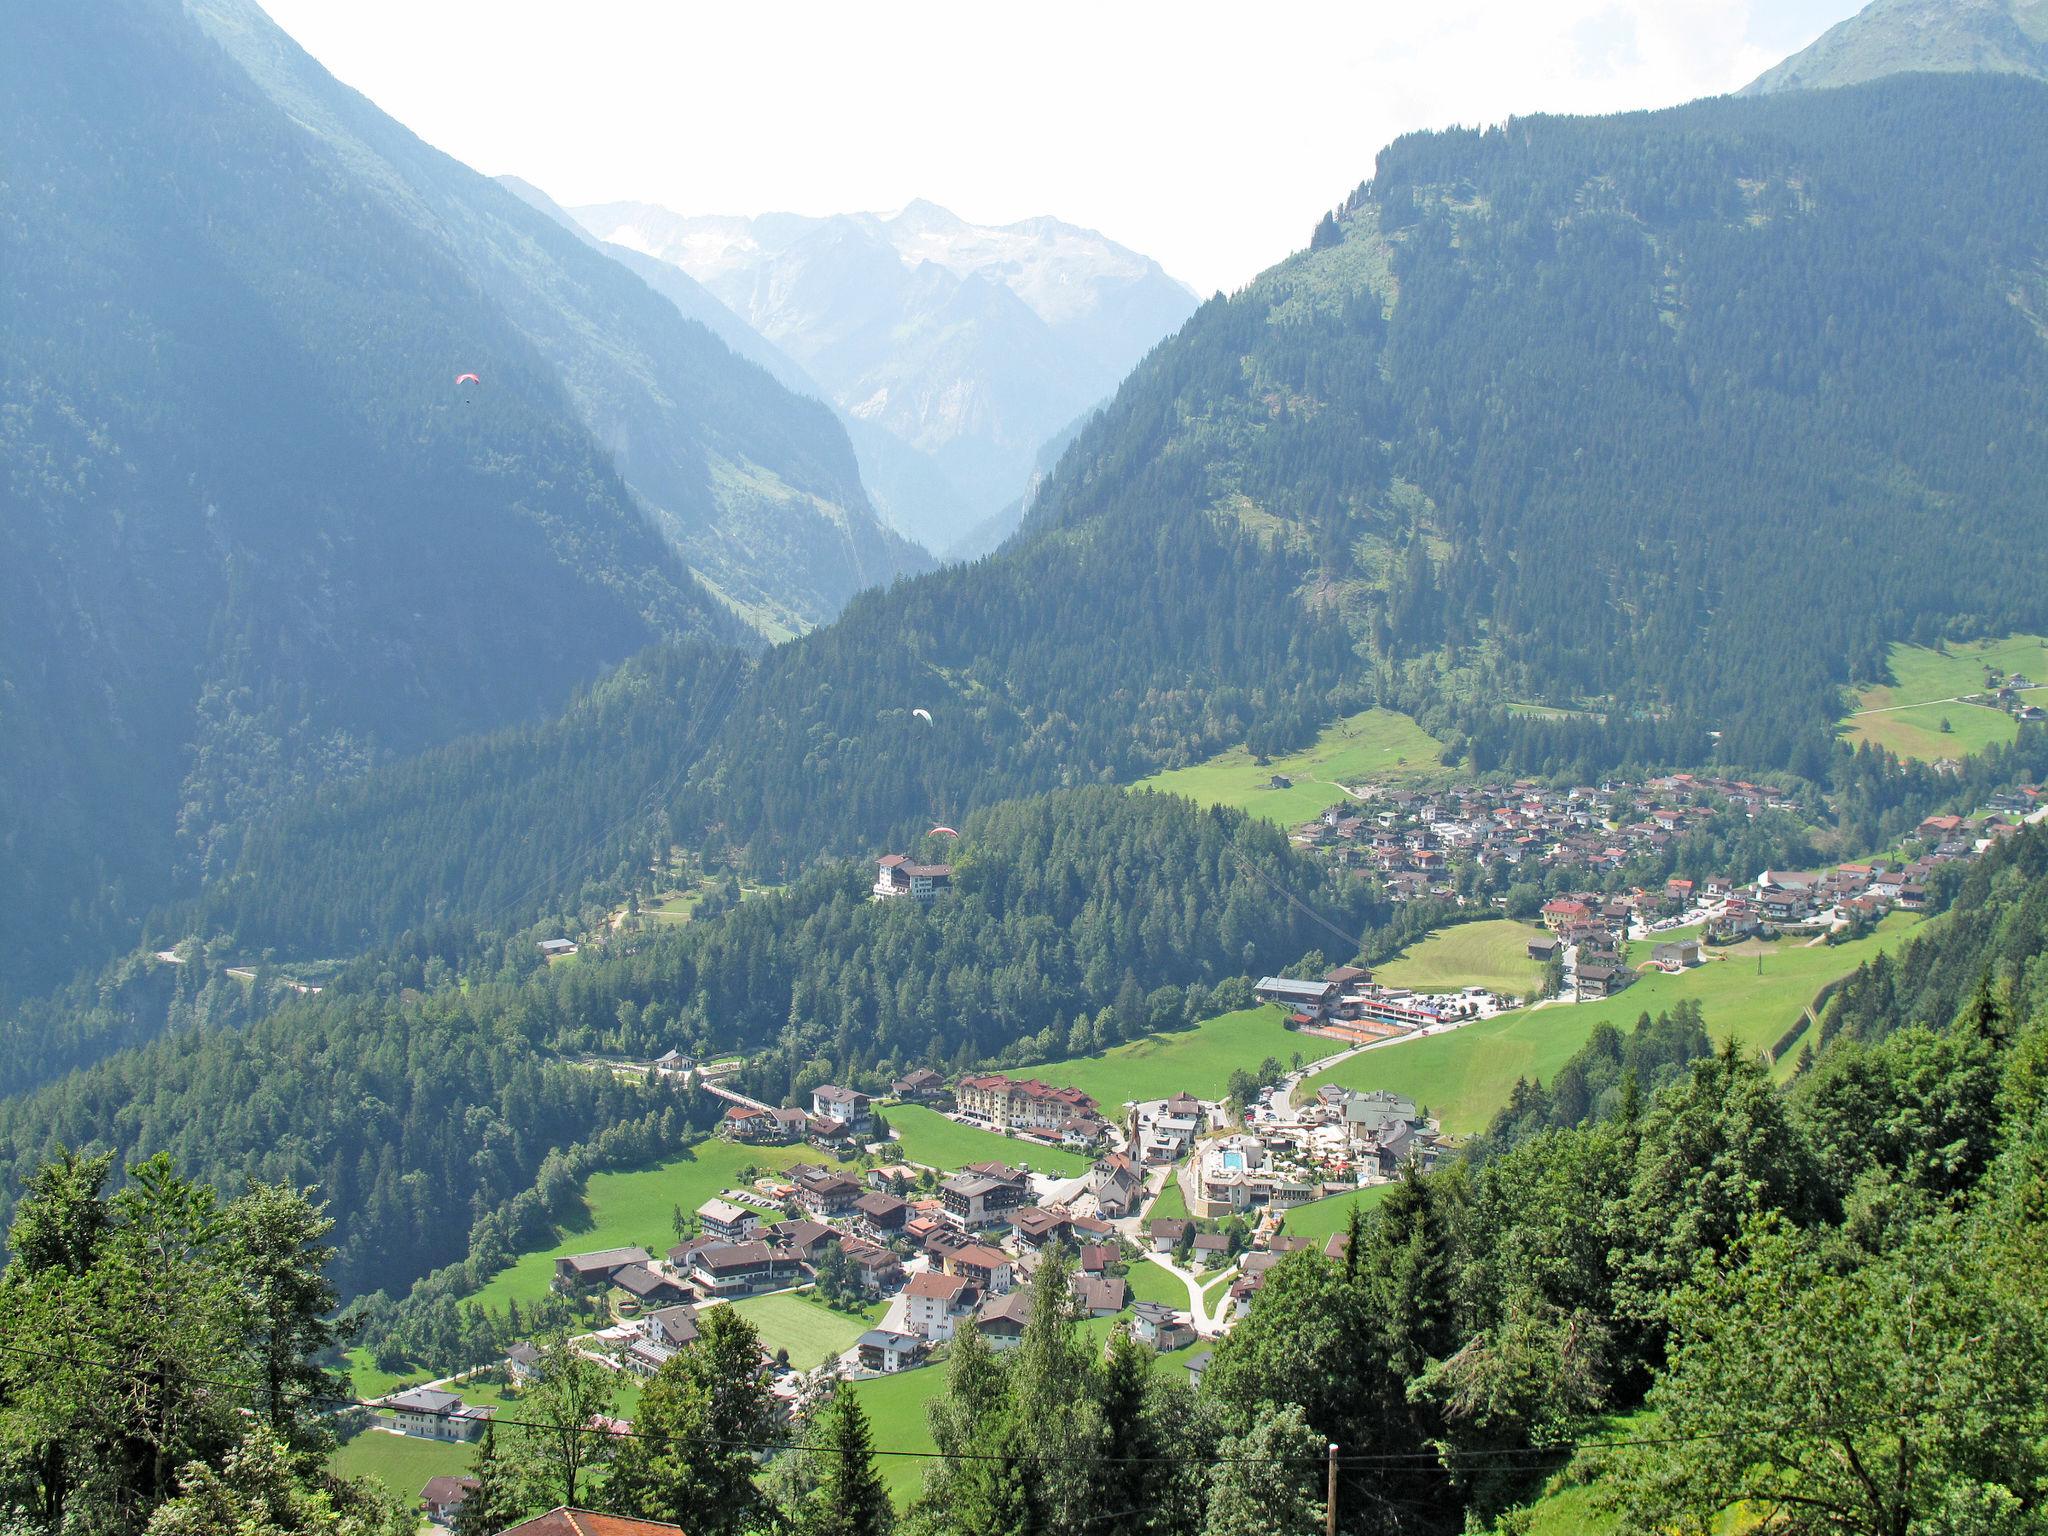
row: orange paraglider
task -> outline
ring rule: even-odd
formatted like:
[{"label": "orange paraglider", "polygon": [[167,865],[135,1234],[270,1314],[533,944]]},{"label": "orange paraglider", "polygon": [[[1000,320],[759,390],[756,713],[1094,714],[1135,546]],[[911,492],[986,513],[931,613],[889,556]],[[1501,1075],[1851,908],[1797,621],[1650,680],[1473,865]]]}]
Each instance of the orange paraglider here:
[{"label": "orange paraglider", "polygon": [[927,836],[942,835],[951,838],[956,838],[960,835],[957,830],[949,826],[937,825],[928,830]]}]

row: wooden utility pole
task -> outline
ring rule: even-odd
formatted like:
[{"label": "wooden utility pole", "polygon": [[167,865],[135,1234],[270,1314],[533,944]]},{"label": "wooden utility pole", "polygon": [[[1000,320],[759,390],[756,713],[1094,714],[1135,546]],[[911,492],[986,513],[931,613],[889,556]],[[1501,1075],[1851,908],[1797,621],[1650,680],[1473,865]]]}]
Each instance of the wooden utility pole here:
[{"label": "wooden utility pole", "polygon": [[1327,1463],[1325,1536],[1337,1536],[1337,1485],[1338,1445],[1330,1442],[1327,1451]]}]

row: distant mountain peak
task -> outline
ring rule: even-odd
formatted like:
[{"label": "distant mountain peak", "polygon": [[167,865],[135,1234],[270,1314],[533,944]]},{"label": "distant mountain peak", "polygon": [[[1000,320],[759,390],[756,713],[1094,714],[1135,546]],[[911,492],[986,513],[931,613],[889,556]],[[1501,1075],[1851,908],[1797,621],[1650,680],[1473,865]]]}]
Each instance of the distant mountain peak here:
[{"label": "distant mountain peak", "polygon": [[[947,547],[1025,491],[1039,446],[1110,394],[1140,358],[1195,310],[1195,295],[1153,260],[1094,231],[1042,215],[1008,225],[976,224],[931,199],[919,198],[892,212],[756,216],[682,215],[653,204],[629,202],[576,208],[570,213],[590,235],[678,266],[804,369],[843,412],[927,459],[946,484],[935,496],[883,497],[898,525],[931,548]],[[866,474],[876,439],[868,436],[862,447]]]},{"label": "distant mountain peak", "polygon": [[1814,43],[1770,69],[1744,89],[1745,94],[1852,85],[1907,72],[2020,74],[2048,80],[2048,0],[1873,0],[1865,8],[1827,31]]}]

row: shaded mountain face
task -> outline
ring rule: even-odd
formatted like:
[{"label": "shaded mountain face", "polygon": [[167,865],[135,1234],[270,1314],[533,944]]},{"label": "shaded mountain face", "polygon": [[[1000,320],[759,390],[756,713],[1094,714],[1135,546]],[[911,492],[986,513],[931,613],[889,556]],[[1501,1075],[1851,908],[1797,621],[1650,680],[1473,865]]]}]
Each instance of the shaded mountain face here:
[{"label": "shaded mountain face", "polygon": [[265,18],[252,0],[190,0],[188,9],[270,98],[337,154],[395,213],[436,242],[555,368],[580,419],[697,574],[758,630],[781,637],[834,614],[853,592],[928,563],[922,553],[881,525],[866,497],[844,434],[818,404],[794,395],[687,316],[693,306],[657,292],[509,190],[429,147],[329,75]]},{"label": "shaded mountain face", "polygon": [[893,518],[928,548],[943,550],[1021,494],[1040,448],[1076,416],[1105,397],[1146,351],[1192,312],[1194,297],[1153,262],[1092,232],[1044,218],[998,228],[974,225],[922,201],[895,215],[684,217],[645,203],[608,204],[572,210],[592,235],[668,261],[689,273],[808,372],[840,409],[929,462],[939,478],[913,485],[900,461],[886,471],[894,494],[884,499]]},{"label": "shaded mountain face", "polygon": [[1744,94],[1859,84],[1894,74],[1919,71],[1950,73],[2012,73],[2048,80],[2048,0],[1875,0],[1861,11],[1832,28],[1810,46],[1773,67],[1745,88]]},{"label": "shaded mountain face", "polygon": [[182,880],[231,862],[239,827],[272,801],[390,754],[547,712],[608,665],[664,638],[742,642],[748,631],[690,573],[703,567],[735,603],[801,623],[828,617],[866,574],[880,581],[922,558],[872,518],[844,437],[823,407],[790,394],[624,271],[493,185],[426,147],[321,72],[252,7],[142,0],[11,7],[0,68],[0,136],[8,146],[0,240],[0,505],[8,546],[0,583],[0,992],[67,972],[122,938],[134,914]]}]

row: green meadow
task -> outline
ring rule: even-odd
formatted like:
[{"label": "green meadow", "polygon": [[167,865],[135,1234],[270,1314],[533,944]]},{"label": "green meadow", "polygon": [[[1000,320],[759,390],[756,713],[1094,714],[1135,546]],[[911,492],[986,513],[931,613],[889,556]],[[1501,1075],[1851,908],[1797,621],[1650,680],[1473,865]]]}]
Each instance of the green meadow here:
[{"label": "green meadow", "polygon": [[515,1298],[523,1304],[544,1297],[552,1281],[554,1259],[575,1253],[638,1244],[657,1256],[675,1242],[672,1213],[678,1204],[687,1213],[737,1182],[738,1169],[750,1164],[766,1170],[782,1168],[818,1155],[805,1147],[747,1147],[712,1138],[699,1143],[681,1155],[645,1169],[592,1174],[586,1186],[581,1219],[559,1231],[557,1242],[544,1249],[525,1253],[481,1289],[473,1299],[498,1310]]},{"label": "green meadow", "polygon": [[1528,942],[1546,936],[1540,927],[1506,919],[1491,919],[1434,930],[1374,972],[1374,980],[1387,985],[1412,988],[1421,991],[1445,991],[1480,985],[1498,993],[1525,994],[1541,984],[1545,966],[1527,956]]},{"label": "green meadow", "polygon": [[[1894,681],[1862,690],[1841,726],[1851,743],[1866,741],[1904,757],[1926,760],[1963,757],[2014,740],[2019,726],[2006,712],[1989,706],[1954,701],[1983,690],[1986,666],[2005,674],[2022,673],[2037,684],[2048,684],[2048,639],[2034,635],[2020,635],[1947,647],[1943,650],[1894,643],[1887,658]],[[2026,692],[2027,701],[2048,705],[2048,685]],[[1944,718],[1951,725],[1948,733],[1939,729]]]},{"label": "green meadow", "polygon": [[1016,1139],[962,1124],[922,1106],[897,1104],[884,1107],[883,1115],[898,1137],[898,1150],[904,1159],[950,1172],[975,1162],[997,1161],[1012,1165],[1028,1164],[1033,1171],[1073,1176],[1087,1171],[1092,1160],[1080,1153]]},{"label": "green meadow", "polygon": [[791,1365],[807,1370],[840,1355],[877,1322],[883,1309],[879,1302],[855,1314],[834,1310],[808,1291],[752,1297],[729,1303],[755,1326],[763,1345],[772,1352],[786,1349]]},{"label": "green meadow", "polygon": [[[1507,1099],[1517,1078],[1549,1080],[1603,1021],[1629,1030],[1641,1013],[1655,1014],[1688,997],[1699,1000],[1709,1032],[1717,1039],[1732,1034],[1746,1049],[1761,1050],[1771,1046],[1823,986],[1880,952],[1896,949],[1919,920],[1910,914],[1893,914],[1870,937],[1834,947],[1790,941],[1708,950],[1705,964],[1677,975],[1651,971],[1618,996],[1601,1001],[1518,1010],[1453,1030],[1363,1052],[1306,1081],[1305,1093],[1325,1080],[1359,1090],[1390,1089],[1411,1098],[1437,1116],[1449,1135],[1480,1132]],[[1795,1053],[1788,1053],[1781,1066],[1788,1071]]]},{"label": "green meadow", "polygon": [[1334,1196],[1294,1208],[1286,1213],[1282,1230],[1288,1236],[1308,1237],[1319,1244],[1336,1232],[1348,1230],[1352,1208],[1370,1209],[1385,1199],[1394,1185],[1383,1184]]},{"label": "green meadow", "polygon": [[[1156,774],[1132,786],[1180,795],[1200,803],[1232,807],[1285,827],[1312,819],[1331,803],[1345,799],[1345,790],[1369,783],[1388,783],[1444,775],[1441,743],[1405,714],[1375,707],[1333,723],[1306,749],[1261,763],[1244,747],[1230,749],[1201,763]],[[1275,776],[1292,780],[1290,788],[1273,788]]]},{"label": "green meadow", "polygon": [[1077,1087],[1094,1097],[1111,1119],[1125,1102],[1169,1097],[1184,1090],[1199,1098],[1218,1099],[1226,1095],[1229,1076],[1236,1068],[1255,1069],[1268,1055],[1287,1063],[1297,1051],[1310,1062],[1344,1049],[1342,1042],[1287,1029],[1285,1009],[1263,1004],[1207,1020],[1191,1029],[1155,1035],[1122,1045],[1100,1055],[1020,1068],[1021,1073],[1056,1085]]},{"label": "green meadow", "polygon": [[427,1439],[372,1429],[363,1431],[336,1448],[327,1461],[330,1470],[339,1476],[368,1478],[378,1482],[409,1503],[416,1503],[426,1482],[436,1475],[462,1475],[468,1471],[476,1453],[473,1445]]}]

